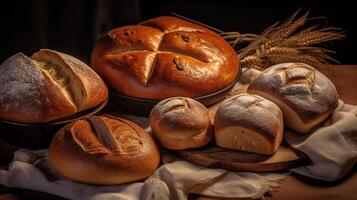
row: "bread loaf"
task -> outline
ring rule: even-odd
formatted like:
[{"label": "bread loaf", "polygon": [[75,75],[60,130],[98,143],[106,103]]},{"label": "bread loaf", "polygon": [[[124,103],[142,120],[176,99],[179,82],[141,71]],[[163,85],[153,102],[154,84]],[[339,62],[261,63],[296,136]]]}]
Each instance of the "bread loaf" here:
[{"label": "bread loaf", "polygon": [[284,63],[282,64],[275,65],[267,69],[260,74],[251,83],[248,88],[248,92],[256,94],[271,100],[279,106],[283,112],[285,125],[294,130],[300,133],[306,134],[311,132],[313,128],[325,120],[333,111],[337,107],[338,101],[338,97],[336,89],[332,82],[325,76],[311,66],[303,63]]},{"label": "bread loaf", "polygon": [[74,122],[61,129],[54,137],[49,148],[49,162],[52,168],[60,175],[71,180],[84,183],[103,185],[112,185],[130,182],[142,179],[152,174],[158,166],[160,161],[159,150],[149,134],[145,132],[142,128],[130,121],[112,116],[104,115],[102,116],[94,116],[87,119]]},{"label": "bread loaf", "polygon": [[153,99],[160,100],[171,97],[178,96],[195,97],[212,93],[225,87],[234,81],[239,71],[238,60],[234,49],[222,38],[217,34],[201,26],[173,17],[159,17],[142,22],[137,25],[131,25],[117,28],[110,31],[98,40],[93,50],[91,58],[91,66],[106,82],[115,91],[128,96],[146,99]]},{"label": "bread loaf", "polygon": [[280,145],[283,137],[283,116],[281,111],[277,105],[270,101],[259,96],[243,93],[228,99],[221,104],[218,109],[215,116],[214,129],[215,140],[217,145],[226,148],[255,153],[270,155],[275,153]]},{"label": "bread loaf", "polygon": [[108,91],[103,81],[89,66],[77,59],[64,53],[46,49],[43,49],[38,52],[34,53],[31,58],[21,53],[14,55],[1,64],[0,69],[0,118],[11,121],[25,123],[44,123],[70,116],[76,113],[93,107],[105,101],[108,97]]},{"label": "bread loaf", "polygon": [[173,97],[159,102],[152,110],[150,116],[150,122],[153,134],[160,145],[168,149],[179,150],[200,147],[206,145],[212,138],[212,129],[208,109],[198,102],[192,99],[183,97]]}]

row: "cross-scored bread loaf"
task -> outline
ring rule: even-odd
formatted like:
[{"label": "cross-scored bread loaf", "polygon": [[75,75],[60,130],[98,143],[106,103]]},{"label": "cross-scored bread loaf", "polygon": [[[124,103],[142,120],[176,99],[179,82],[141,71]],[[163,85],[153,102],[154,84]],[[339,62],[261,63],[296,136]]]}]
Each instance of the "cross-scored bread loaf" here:
[{"label": "cross-scored bread loaf", "polygon": [[223,88],[234,81],[239,71],[238,59],[234,50],[224,39],[217,34],[203,27],[184,20],[173,17],[159,17],[142,22],[142,24],[126,26],[114,29],[101,37],[97,42],[91,56],[91,65],[96,72],[108,83],[109,87],[122,94],[129,96],[146,99],[164,99],[169,97],[178,96],[195,97],[211,93]]}]

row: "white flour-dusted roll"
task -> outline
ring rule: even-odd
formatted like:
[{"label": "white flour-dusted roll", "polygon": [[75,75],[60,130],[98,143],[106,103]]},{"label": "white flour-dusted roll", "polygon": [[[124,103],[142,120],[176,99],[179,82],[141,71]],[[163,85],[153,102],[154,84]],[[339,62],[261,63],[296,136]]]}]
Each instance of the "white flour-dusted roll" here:
[{"label": "white flour-dusted roll", "polygon": [[271,67],[262,72],[259,76],[252,81],[247,92],[256,94],[266,98],[277,104],[283,112],[285,125],[298,132],[305,134],[310,133],[313,128],[322,122],[331,114],[338,104],[338,97],[336,89],[332,82],[324,75],[309,65],[302,63],[283,63]]},{"label": "white flour-dusted roll", "polygon": [[269,155],[274,154],[280,145],[283,137],[283,118],[282,113],[278,106],[272,102],[259,96],[243,93],[228,99],[220,105],[215,116],[214,129],[216,144],[221,147],[243,151]]}]

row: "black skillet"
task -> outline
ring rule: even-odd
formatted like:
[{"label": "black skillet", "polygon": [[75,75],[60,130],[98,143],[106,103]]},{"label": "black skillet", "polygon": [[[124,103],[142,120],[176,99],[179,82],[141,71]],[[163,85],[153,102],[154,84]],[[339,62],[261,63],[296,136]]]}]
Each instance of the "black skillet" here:
[{"label": "black skillet", "polygon": [[31,124],[21,123],[0,119],[0,139],[8,143],[19,147],[32,149],[47,148],[52,138],[57,131],[65,125],[69,123],[80,119],[87,118],[93,115],[98,115],[105,106],[108,101],[106,101],[101,104],[97,106],[87,110],[78,113],[69,117],[63,118],[52,122],[37,124]]}]

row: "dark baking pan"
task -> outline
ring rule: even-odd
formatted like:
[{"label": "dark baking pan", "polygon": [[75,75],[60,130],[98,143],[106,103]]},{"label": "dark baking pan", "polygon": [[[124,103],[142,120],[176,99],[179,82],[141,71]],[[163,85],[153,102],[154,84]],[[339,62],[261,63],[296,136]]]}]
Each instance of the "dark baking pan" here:
[{"label": "dark baking pan", "polygon": [[[157,103],[161,101],[162,100],[142,99],[124,95],[114,91],[112,88],[110,91],[110,97],[112,102],[117,105],[122,109],[132,114],[141,116],[148,117],[152,109]],[[200,102],[207,107],[212,105],[218,102],[224,98],[233,88],[235,85],[239,80],[241,73],[241,68],[239,68],[239,71],[234,81],[224,88],[210,94],[192,98]]]},{"label": "dark baking pan", "polygon": [[57,131],[65,125],[76,120],[77,120],[100,114],[100,111],[104,108],[107,103],[107,100],[101,104],[93,108],[77,113],[74,115],[51,122],[39,124],[31,124],[19,123],[0,119],[0,139],[8,143],[22,148],[37,149],[43,148],[47,148],[52,138]]}]

